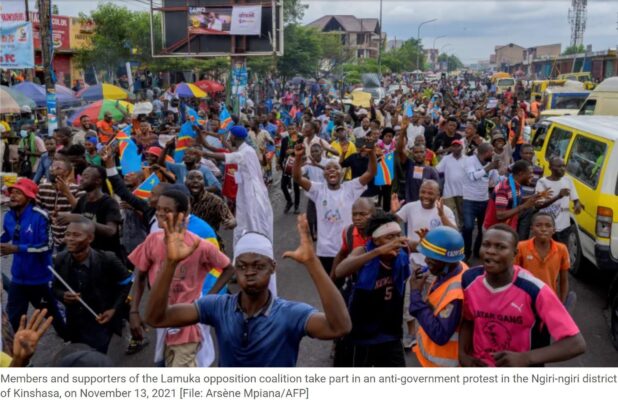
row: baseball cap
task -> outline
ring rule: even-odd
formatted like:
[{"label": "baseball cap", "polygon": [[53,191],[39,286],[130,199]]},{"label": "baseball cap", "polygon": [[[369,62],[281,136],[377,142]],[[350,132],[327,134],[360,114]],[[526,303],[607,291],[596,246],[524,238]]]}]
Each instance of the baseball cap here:
[{"label": "baseball cap", "polygon": [[146,151],[146,153],[154,155],[158,157],[160,157],[162,153],[162,149],[160,147],[156,146],[150,146]]},{"label": "baseball cap", "polygon": [[234,136],[238,138],[246,138],[248,135],[247,129],[241,126],[235,126],[230,129],[230,133]]},{"label": "baseball cap", "polygon": [[9,187],[9,190],[17,189],[21,191],[26,197],[34,200],[38,191],[38,187],[35,182],[27,178],[19,178],[13,186]]},{"label": "baseball cap", "polygon": [[453,145],[459,145],[463,146],[463,141],[461,140],[456,139],[458,140],[454,140],[450,143]]}]

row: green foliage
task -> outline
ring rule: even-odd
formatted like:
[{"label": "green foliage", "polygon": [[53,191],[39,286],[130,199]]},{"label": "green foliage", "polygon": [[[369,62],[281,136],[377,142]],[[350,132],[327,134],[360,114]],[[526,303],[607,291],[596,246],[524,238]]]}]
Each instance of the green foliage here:
[{"label": "green foliage", "polygon": [[422,53],[422,49],[416,39],[410,39],[405,41],[401,47],[397,49],[393,49],[383,54],[382,60],[382,64],[392,72],[399,73],[406,71],[412,71],[418,69],[422,69],[425,62],[425,57]]},{"label": "green foliage", "polygon": [[300,22],[304,15],[305,11],[309,6],[304,4],[301,4],[301,0],[283,0],[284,14],[284,24],[294,24]]},{"label": "green foliage", "polygon": [[577,46],[570,46],[565,49],[562,54],[563,55],[572,55],[574,54],[585,53],[586,51],[584,44]]},{"label": "green foliage", "polygon": [[459,58],[454,55],[449,55],[445,53],[443,53],[439,55],[438,60],[440,62],[447,62],[447,71],[449,72],[454,71],[463,67],[464,65]]},{"label": "green foliage", "polygon": [[309,77],[315,75],[318,70],[322,51],[319,32],[318,34],[315,29],[294,24],[286,25],[284,32],[285,48],[284,56],[277,59],[277,67],[280,74],[287,79],[297,75]]}]

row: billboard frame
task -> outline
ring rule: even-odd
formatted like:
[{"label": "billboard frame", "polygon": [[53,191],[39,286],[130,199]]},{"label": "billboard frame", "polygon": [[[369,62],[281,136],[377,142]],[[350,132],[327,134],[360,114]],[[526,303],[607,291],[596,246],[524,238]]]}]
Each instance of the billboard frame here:
[{"label": "billboard frame", "polygon": [[[248,36],[231,36],[232,40],[232,52],[191,52],[155,54],[154,23],[154,12],[177,11],[188,11],[188,4],[184,7],[154,7],[154,0],[150,0],[150,32],[151,54],[151,58],[184,58],[188,57],[195,58],[226,57],[280,56],[284,55],[284,33],[283,10],[283,0],[264,0],[260,3],[245,3],[241,0],[237,0],[230,6],[239,5],[260,5],[272,8],[272,31],[268,32],[269,40],[272,45],[273,51],[249,52],[251,51],[239,52],[235,51],[235,37],[245,38]],[[165,38],[164,34],[165,30],[165,18],[162,18],[162,47],[165,48],[164,44]],[[186,42],[190,51],[191,35],[187,29],[187,37]],[[279,10],[279,14],[277,18],[277,10]],[[216,7],[216,4],[211,7]]]}]

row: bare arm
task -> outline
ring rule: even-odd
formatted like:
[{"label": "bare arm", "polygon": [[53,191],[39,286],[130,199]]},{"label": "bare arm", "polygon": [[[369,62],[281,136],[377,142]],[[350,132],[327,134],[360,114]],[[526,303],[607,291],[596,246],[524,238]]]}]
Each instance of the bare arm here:
[{"label": "bare arm", "polygon": [[230,264],[224,269],[222,274],[218,277],[214,285],[208,293],[209,294],[215,294],[219,293],[226,284],[227,284],[234,274],[234,267]]},{"label": "bare arm", "polygon": [[312,185],[310,180],[302,176],[301,167],[302,160],[305,152],[304,145],[298,143],[295,148],[295,161],[293,167],[293,180],[306,191],[309,191]]},{"label": "bare arm", "polygon": [[481,360],[471,356],[473,345],[472,339],[473,333],[473,329],[474,325],[472,321],[467,320],[463,320],[461,324],[461,329],[459,335],[459,361],[462,367],[487,367],[487,364]]},{"label": "bare arm", "polygon": [[325,313],[315,313],[310,316],[307,322],[306,331],[308,335],[314,338],[326,340],[340,337],[350,332],[352,325],[350,317],[344,300],[339,291],[325,271],[314,251],[313,244],[309,231],[306,215],[302,215],[298,217],[298,229],[301,241],[299,248],[292,252],[286,252],[283,258],[290,258],[300,263],[304,264],[308,271],[318,292]]},{"label": "bare arm", "polygon": [[364,186],[370,183],[374,178],[377,173],[377,160],[375,151],[375,147],[371,148],[373,149],[369,149],[369,163],[367,171],[359,177],[359,182]]},{"label": "bare arm", "polygon": [[559,273],[559,297],[562,303],[564,304],[567,298],[569,291],[569,275],[568,270],[561,270]]},{"label": "bare arm", "polygon": [[505,366],[510,367],[525,367],[550,363],[559,362],[571,359],[586,352],[586,343],[581,333],[577,334],[552,343],[548,346],[521,353],[505,351],[492,354],[496,362],[496,366],[501,367]]}]

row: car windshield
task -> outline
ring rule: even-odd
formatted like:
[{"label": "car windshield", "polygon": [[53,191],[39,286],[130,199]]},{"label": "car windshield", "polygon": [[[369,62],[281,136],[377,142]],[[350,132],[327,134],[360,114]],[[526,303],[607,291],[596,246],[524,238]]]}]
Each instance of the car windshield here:
[{"label": "car windshield", "polygon": [[499,79],[497,85],[503,87],[509,86],[513,86],[515,83],[514,79]]}]

